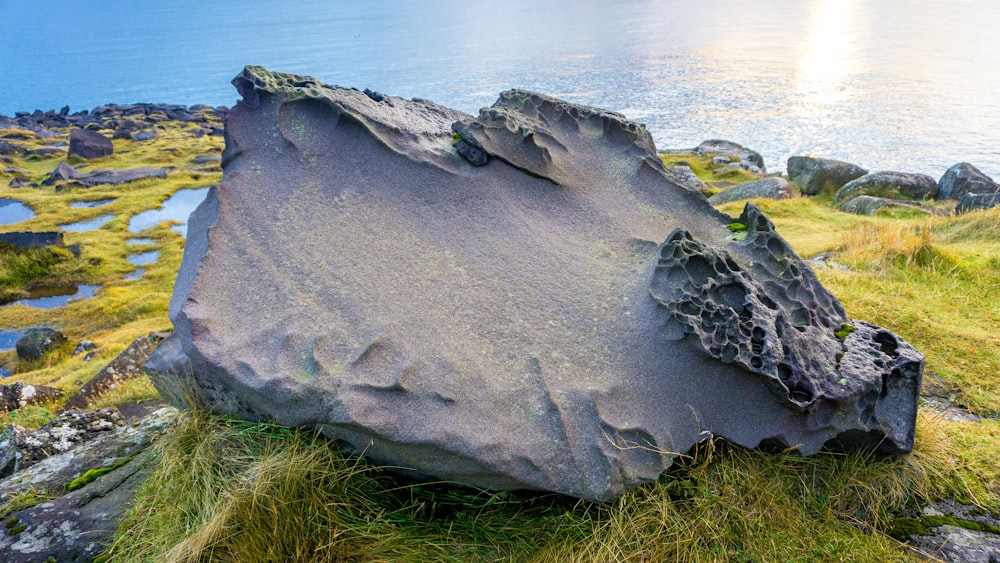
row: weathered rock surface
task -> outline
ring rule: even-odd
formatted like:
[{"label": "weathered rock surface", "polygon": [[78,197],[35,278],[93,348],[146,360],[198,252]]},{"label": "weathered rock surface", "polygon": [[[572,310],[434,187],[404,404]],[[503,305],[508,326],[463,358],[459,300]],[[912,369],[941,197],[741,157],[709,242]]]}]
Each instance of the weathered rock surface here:
[{"label": "weathered rock surface", "polygon": [[[66,447],[49,451],[50,456],[23,467],[17,472],[0,481],[0,507],[30,492],[43,502],[17,511],[5,521],[6,533],[0,533],[0,560],[12,562],[65,561],[93,561],[105,548],[140,486],[152,469],[151,452],[147,449],[154,437],[163,433],[177,415],[174,408],[145,408],[137,422],[125,426],[121,413],[114,409],[82,412],[72,411],[40,430],[26,434],[25,442],[54,442]],[[72,435],[73,440],[51,440],[52,436]],[[55,430],[67,424],[66,430]]]},{"label": "weathered rock surface", "polygon": [[930,210],[916,203],[900,200],[862,195],[849,199],[840,205],[839,209],[845,212],[862,215],[872,215],[881,209],[893,207],[905,207],[911,209],[915,209],[930,214]]},{"label": "weathered rock surface", "polygon": [[24,249],[31,248],[41,248],[49,246],[65,247],[63,232],[54,231],[41,231],[37,232],[27,231],[18,231],[20,232],[0,233],[0,242]]},{"label": "weathered rock surface", "polygon": [[938,183],[928,175],[886,171],[867,174],[849,182],[840,188],[834,195],[833,204],[838,205],[851,198],[861,195],[866,195],[898,199],[903,197],[920,200],[937,198],[938,192]]},{"label": "weathered rock surface", "polygon": [[797,184],[803,194],[810,195],[815,195],[827,190],[835,192],[849,182],[867,174],[867,170],[853,164],[837,160],[804,156],[793,156],[788,159],[786,165],[788,177]]},{"label": "weathered rock surface", "polygon": [[130,169],[100,169],[85,173],[74,175],[72,180],[88,187],[104,184],[121,184],[147,178],[165,178],[170,168],[141,167]]},{"label": "weathered rock surface", "polygon": [[724,191],[718,193],[708,198],[709,203],[717,205],[730,202],[756,198],[763,198],[780,200],[794,197],[798,195],[785,179],[778,177],[768,177],[743,183]]},{"label": "weathered rock surface", "polygon": [[996,194],[978,194],[968,193],[964,195],[956,206],[955,212],[958,214],[976,210],[990,209],[994,207],[1000,206],[1000,193]]},{"label": "weathered rock surface", "polygon": [[719,154],[729,156],[738,159],[739,161],[756,167],[755,172],[765,173],[766,169],[763,158],[758,152],[731,141],[716,139],[711,139],[702,142],[695,148],[695,152],[702,155],[713,154]]},{"label": "weathered rock surface", "polygon": [[78,409],[86,407],[88,402],[115,388],[119,384],[132,378],[144,374],[143,364],[154,347],[160,341],[160,337],[156,333],[143,337],[138,337],[120,354],[103,369],[81,387],[65,404],[65,408]]},{"label": "weathered rock surface", "polygon": [[939,187],[939,198],[959,200],[967,193],[980,194],[992,194],[1000,192],[1000,186],[977,168],[971,164],[962,162],[954,165],[946,171],[938,183]]},{"label": "weathered rock surface", "polygon": [[57,348],[66,342],[65,336],[58,330],[48,327],[36,327],[28,330],[17,341],[15,345],[17,355],[19,359],[30,361],[39,359],[46,353]]},{"label": "weathered rock surface", "polygon": [[110,156],[113,152],[113,146],[111,140],[96,132],[85,129],[74,129],[71,133],[68,154],[77,156],[88,159]]},{"label": "weathered rock surface", "polygon": [[698,191],[704,194],[708,191],[708,187],[701,181],[689,166],[671,166],[665,168],[664,174],[668,180],[683,187]]},{"label": "weathered rock surface", "polygon": [[[716,212],[699,192],[669,182],[646,128],[614,113],[524,91],[508,91],[476,118],[432,103],[326,86],[313,79],[249,67],[233,81],[244,99],[229,114],[223,181],[194,213],[170,311],[176,332],[161,343],[146,365],[164,399],[183,406],[188,396],[218,411],[254,420],[314,426],[366,458],[429,476],[495,489],[541,489],[602,501],[658,476],[675,458],[711,433],[750,448],[764,441],[812,454],[825,445],[906,453],[912,446],[923,356],[889,331],[847,318],[841,306],[752,204],[738,219]],[[453,148],[453,132],[490,158],[476,167]]]}]

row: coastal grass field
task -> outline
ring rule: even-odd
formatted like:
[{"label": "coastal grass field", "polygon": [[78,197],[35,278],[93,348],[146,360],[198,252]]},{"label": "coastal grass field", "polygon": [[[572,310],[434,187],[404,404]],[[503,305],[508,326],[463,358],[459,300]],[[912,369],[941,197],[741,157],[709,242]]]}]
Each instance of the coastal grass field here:
[{"label": "coastal grass field", "polygon": [[[916,560],[916,555],[895,536],[906,537],[899,518],[937,499],[952,499],[1000,512],[1000,298],[1000,210],[941,216],[894,212],[865,217],[838,212],[822,197],[755,201],[802,257],[825,253],[827,261],[845,266],[817,268],[819,279],[841,300],[850,316],[892,329],[927,356],[924,393],[934,405],[949,404],[970,416],[952,417],[934,407],[920,410],[914,453],[895,457],[826,452],[806,458],[794,452],[747,451],[714,439],[704,442],[660,479],[608,503],[591,503],[554,495],[481,491],[447,483],[415,483],[401,480],[359,459],[343,456],[332,443],[306,431],[240,421],[189,411],[156,445],[156,470],[141,490],[105,561],[878,561]],[[10,380],[55,386],[70,395],[133,340],[154,330],[168,330],[167,308],[184,241],[165,224],[136,235],[128,231],[128,217],[156,206],[178,190],[218,183],[220,172],[195,169],[195,156],[220,152],[220,138],[191,136],[182,125],[166,121],[153,141],[115,140],[115,156],[94,163],[72,162],[83,169],[174,166],[168,177],[99,188],[0,188],[0,197],[22,200],[38,214],[32,220],[0,229],[39,231],[109,213],[116,217],[96,231],[66,234],[67,244],[82,243],[81,258],[62,251],[0,252],[0,292],[9,297],[31,284],[100,284],[95,296],[58,309],[0,308],[0,325],[5,329],[44,325],[58,326],[73,343],[86,338],[101,344],[98,357],[86,362],[68,346],[35,362],[19,362],[11,352],[0,353],[0,363],[14,373]],[[713,168],[710,157],[666,155],[668,163],[682,157],[713,190],[753,177]],[[108,406],[157,396],[147,379],[138,377],[103,397],[93,406]],[[31,406],[0,416],[0,423],[37,427],[56,416],[54,405]],[[11,165],[40,181],[62,160],[58,157],[16,158]],[[161,254],[139,280],[125,281],[128,254],[155,249]],[[70,201],[116,198],[104,207],[70,209]],[[719,209],[736,217],[744,204],[734,202]],[[52,140],[28,138],[29,148],[50,144]],[[126,242],[136,236],[153,240],[137,246]],[[14,176],[3,172],[0,186]]]}]

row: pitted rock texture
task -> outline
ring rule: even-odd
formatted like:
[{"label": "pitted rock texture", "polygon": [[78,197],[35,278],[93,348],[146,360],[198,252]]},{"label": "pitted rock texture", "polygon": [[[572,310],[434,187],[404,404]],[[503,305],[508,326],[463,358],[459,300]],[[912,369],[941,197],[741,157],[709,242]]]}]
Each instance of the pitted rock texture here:
[{"label": "pitted rock texture", "polygon": [[[322,85],[314,79],[248,67],[234,81],[244,100],[228,114],[223,181],[190,217],[189,236],[169,312],[176,331],[156,348],[146,365],[163,398],[181,406],[191,399],[233,416],[315,427],[371,460],[427,476],[495,489],[539,489],[603,501],[657,477],[682,453],[712,434],[751,448],[765,441],[812,453],[827,444],[902,452],[911,449],[923,357],[890,332],[850,318],[753,205],[737,220],[714,210],[697,190],[671,182],[645,127],[613,112],[568,103],[542,94],[510,90],[477,118],[427,102]],[[459,154],[454,133],[485,158]]]}]

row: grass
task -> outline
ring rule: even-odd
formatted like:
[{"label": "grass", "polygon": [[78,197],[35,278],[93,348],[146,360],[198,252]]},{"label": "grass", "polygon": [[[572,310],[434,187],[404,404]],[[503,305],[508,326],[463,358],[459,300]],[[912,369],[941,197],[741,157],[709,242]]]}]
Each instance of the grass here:
[{"label": "grass", "polygon": [[[920,412],[914,453],[896,457],[827,453],[804,458],[795,454],[745,450],[717,441],[705,442],[682,463],[654,482],[607,504],[589,503],[555,495],[480,491],[448,483],[414,484],[339,452],[335,445],[306,431],[236,421],[200,412],[188,413],[156,446],[156,466],[118,532],[108,560],[115,561],[863,561],[914,560],[916,556],[891,536],[894,518],[937,498],[950,498],[1000,511],[1000,422],[992,417],[977,423],[945,420],[938,412]],[[926,381],[972,411],[990,417],[1000,411],[1000,210],[945,218],[892,210],[866,218],[833,210],[829,194],[812,198],[756,201],[801,256],[827,253],[850,270],[818,269],[821,280],[844,304],[851,316],[888,327],[927,355]],[[28,223],[4,228],[41,230],[111,212],[117,217],[97,232],[66,234],[67,244],[82,243],[84,256],[77,261],[62,256],[47,266],[20,264],[28,275],[10,283],[101,283],[96,297],[47,312],[21,307],[0,309],[1,327],[57,326],[74,342],[86,338],[97,341],[101,350],[90,363],[63,350],[37,363],[16,365],[16,380],[56,386],[71,394],[138,336],[169,327],[166,311],[184,240],[163,225],[143,234],[155,240],[153,246],[126,247],[128,216],[156,205],[178,189],[210,185],[220,176],[190,169],[194,156],[221,149],[218,138],[193,139],[178,124],[162,123],[159,138],[148,142],[115,141],[115,156],[78,167],[176,166],[167,178],[90,190],[0,189],[2,197],[22,199],[39,214]],[[714,167],[709,156],[664,154],[667,166],[685,162],[715,191],[757,177],[744,171]],[[136,378],[91,403],[98,408],[156,396],[147,378]],[[139,282],[123,282],[129,252],[159,249],[160,258]],[[52,419],[56,405],[40,405],[0,416],[0,422],[36,427]],[[16,161],[38,181],[58,164],[58,157]],[[108,207],[69,210],[69,201],[117,198]],[[38,500],[27,496],[0,508],[4,516]],[[738,217],[742,202],[719,207]],[[11,364],[13,352],[0,355],[0,359]]]}]

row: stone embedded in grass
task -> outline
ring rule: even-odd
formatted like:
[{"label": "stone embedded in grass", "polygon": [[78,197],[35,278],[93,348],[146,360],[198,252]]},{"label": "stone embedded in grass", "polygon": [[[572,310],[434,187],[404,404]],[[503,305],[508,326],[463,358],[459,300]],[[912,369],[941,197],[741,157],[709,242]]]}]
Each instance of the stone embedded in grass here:
[{"label": "stone embedded in grass", "polygon": [[74,129],[70,134],[70,140],[68,154],[77,156],[87,159],[91,159],[104,157],[112,155],[113,151],[113,147],[111,140],[96,132],[85,129]]},{"label": "stone embedded in grass", "polygon": [[[190,399],[243,418],[314,427],[367,459],[429,477],[495,489],[539,489],[603,501],[657,477],[691,446],[713,434],[750,448],[764,442],[812,454],[825,445],[900,453],[912,449],[923,356],[889,331],[850,318],[759,210],[748,204],[739,219],[716,212],[698,192],[670,182],[647,129],[619,114],[521,90],[508,91],[476,118],[427,101],[384,96],[379,102],[356,90],[325,86],[314,79],[248,67],[234,81],[244,100],[229,113],[223,181],[191,216],[189,236],[169,312],[176,331],[156,349],[146,366],[162,396],[180,406]],[[453,147],[454,133],[490,157],[476,167]],[[836,333],[846,322],[857,329],[839,339]]]},{"label": "stone embedded in grass", "polygon": [[729,202],[757,198],[776,199],[774,200],[786,199],[799,196],[795,190],[785,179],[778,177],[769,177],[761,179],[749,181],[718,193],[708,198],[709,202],[714,205],[720,205]]},{"label": "stone embedded in grass", "polygon": [[836,191],[833,200],[834,205],[838,205],[851,198],[863,195],[892,198],[908,198],[917,200],[937,198],[939,189],[937,182],[928,175],[886,171],[867,174],[849,182]]},{"label": "stone embedded in grass", "polygon": [[815,195],[825,191],[835,191],[839,189],[845,184],[868,173],[868,171],[853,164],[837,160],[804,156],[792,156],[787,161],[787,172],[790,180],[797,184],[804,195]]},{"label": "stone embedded in grass", "polygon": [[36,360],[40,358],[45,354],[59,347],[66,342],[65,336],[58,330],[48,327],[29,328],[20,339],[16,342],[16,351],[19,359],[29,361]]}]

